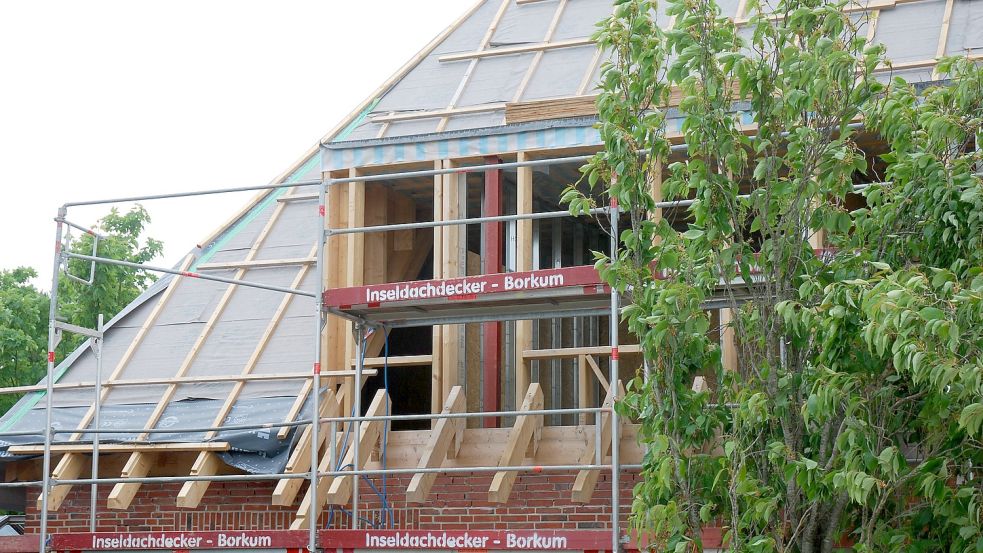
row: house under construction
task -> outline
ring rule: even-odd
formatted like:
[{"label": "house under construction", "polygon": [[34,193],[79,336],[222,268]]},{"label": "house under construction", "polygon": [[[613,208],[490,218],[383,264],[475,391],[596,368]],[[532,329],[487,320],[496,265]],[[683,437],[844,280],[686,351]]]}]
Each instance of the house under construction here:
[{"label": "house under construction", "polygon": [[[235,549],[416,550],[612,550],[633,546],[625,522],[643,454],[632,421],[620,419],[610,408],[641,363],[638,348],[618,322],[619,298],[594,271],[591,251],[612,251],[619,222],[617,206],[596,209],[592,217],[571,217],[559,203],[561,190],[579,179],[579,167],[600,148],[594,99],[600,68],[608,56],[589,40],[597,22],[611,14],[612,0],[482,0],[463,14],[285,173],[255,197],[173,268],[155,268],[164,276],[103,328],[85,329],[57,322],[52,331],[51,351],[62,333],[84,334],[89,341],[51,370],[47,382],[6,392],[29,392],[0,421],[2,506],[27,512],[25,552],[47,547],[58,551]],[[893,65],[882,72],[921,82],[933,81],[936,58],[983,49],[983,3],[979,0],[874,0],[849,8],[868,41],[885,43]],[[746,22],[745,0],[720,0],[722,14]],[[114,263],[58,247],[55,279],[67,259]],[[659,215],[685,226],[686,203],[665,204]],[[58,243],[73,224],[68,203],[58,215]],[[727,331],[718,334],[727,364],[736,358]],[[729,304],[708,305],[722,325],[729,319]]]}]

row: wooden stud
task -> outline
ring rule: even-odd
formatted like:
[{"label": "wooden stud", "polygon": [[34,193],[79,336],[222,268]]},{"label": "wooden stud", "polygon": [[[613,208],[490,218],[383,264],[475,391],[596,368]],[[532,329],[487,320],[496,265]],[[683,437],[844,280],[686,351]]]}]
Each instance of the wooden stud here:
[{"label": "wooden stud", "polygon": [[733,324],[733,313],[731,308],[723,308],[719,310],[722,363],[724,369],[730,371],[734,371],[738,370],[738,355],[734,329]]},{"label": "wooden stud", "polygon": [[[587,359],[587,355],[581,355],[577,357],[578,365],[578,370],[577,374],[578,382],[578,408],[585,409],[591,407],[591,398],[593,394],[593,387],[590,385]],[[592,417],[592,413],[580,413],[578,419],[581,426],[588,424]]]},{"label": "wooden stud", "polygon": [[[952,14],[954,6],[954,0],[946,0],[938,44],[936,54],[936,59],[940,59],[946,55],[946,52]],[[933,79],[938,79],[940,76],[937,67],[933,70]]]},{"label": "wooden stud", "polygon": [[[515,322],[515,349],[517,353],[515,361],[515,392],[516,402],[529,388],[531,376],[529,367],[522,352],[532,348],[532,322],[528,320],[521,320]],[[533,263],[532,255],[533,229],[531,220],[518,220],[516,224],[517,241],[515,261],[516,265],[516,271],[521,272],[531,271]],[[517,171],[517,187],[516,194],[517,198],[516,213],[521,215],[532,213],[533,201],[533,172],[531,167],[519,167]],[[517,161],[521,162],[530,161],[529,156],[524,152],[518,152]]]},{"label": "wooden stud", "polygon": [[[530,414],[517,416],[516,421],[509,434],[505,449],[499,462],[499,466],[516,466],[522,461],[530,449],[535,450],[538,442],[536,437],[543,425],[543,415]],[[489,501],[493,503],[506,503],[518,474],[513,471],[496,472],[489,490]],[[544,400],[543,392],[539,383],[533,383],[529,387],[522,404],[520,411],[533,411],[542,409]]]},{"label": "wooden stud", "polygon": [[[454,457],[460,448],[466,420],[462,418],[452,419],[443,418],[438,420],[432,431],[418,466],[420,468],[433,468],[440,467],[445,459]],[[425,502],[437,477],[437,473],[417,473],[412,478],[406,492],[406,501],[410,503],[421,503]],[[461,386],[453,386],[441,413],[463,413],[466,409],[466,399]]]},{"label": "wooden stud", "polygon": [[[448,395],[451,388],[458,384],[458,368],[461,362],[460,355],[460,347],[462,336],[462,325],[444,325],[441,330],[442,361],[440,365],[441,373],[441,388],[436,402],[439,407],[432,412],[437,411]],[[442,279],[461,277],[465,275],[465,267],[462,261],[462,253],[466,247],[464,239],[464,226],[448,226],[443,228],[442,250]],[[461,194],[461,180],[467,177],[463,174],[443,174],[442,216],[443,220],[463,219],[462,201],[467,196]],[[447,167],[453,167],[453,162],[447,162]]]},{"label": "wooden stud", "polygon": [[[431,393],[431,412],[437,412],[441,408],[443,387],[442,380],[444,360],[442,335],[444,326],[433,325],[432,350]],[[443,248],[444,234],[442,227],[434,227],[433,232],[433,278],[438,279],[444,278]],[[444,220],[443,211],[444,180],[442,175],[435,175],[434,180],[433,217],[434,222]],[[445,166],[442,161],[434,161],[434,169],[441,169]]]},{"label": "wooden stud", "polygon": [[[347,269],[345,283],[348,288],[363,285],[365,276],[364,256],[365,250],[365,233],[351,233],[344,236],[346,244],[345,257],[340,258]],[[347,184],[347,227],[356,228],[365,226],[365,181],[354,181]],[[345,361],[355,356],[354,324],[349,321],[344,321],[344,330],[342,335],[344,356],[341,363],[334,367],[340,369],[346,366]],[[361,389],[362,383],[357,383],[352,380],[347,380],[344,385],[346,387],[344,412],[350,413],[352,408],[355,395]],[[355,178],[361,174],[358,168],[350,168],[349,173],[349,178]]]},{"label": "wooden stud", "polygon": [[[349,447],[341,464],[342,467],[352,466],[354,471],[361,469],[378,444],[380,437],[386,426],[387,421],[377,420],[360,422],[358,435],[359,451],[359,459],[354,458],[354,447]],[[332,481],[327,491],[324,495],[325,502],[334,505],[345,505],[351,496],[354,480],[352,476],[340,476]],[[387,412],[391,412],[391,400],[384,389],[379,389],[368,408],[365,416],[372,417],[382,416]]]}]

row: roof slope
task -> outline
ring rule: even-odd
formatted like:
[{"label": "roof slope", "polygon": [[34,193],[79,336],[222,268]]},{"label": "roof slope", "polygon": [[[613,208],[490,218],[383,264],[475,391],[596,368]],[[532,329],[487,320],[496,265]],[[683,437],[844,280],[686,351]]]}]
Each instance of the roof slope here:
[{"label": "roof slope", "polygon": [[[344,149],[343,155],[322,157],[314,147],[284,180],[296,182],[318,177],[322,168],[493,153],[521,149],[525,139],[540,147],[597,144],[591,118],[506,125],[506,103],[591,95],[603,57],[587,39],[597,22],[611,11],[611,0],[483,0],[423,51],[329,136],[325,150]],[[310,372],[313,326],[313,299],[186,278],[163,279],[111,322],[105,338],[104,373],[118,380],[258,375]],[[312,291],[315,287],[309,262],[317,234],[316,203],[306,189],[274,191],[259,200],[202,249],[191,252],[194,268],[229,278],[241,270],[240,278]],[[298,406],[301,381],[249,381],[224,411],[232,382],[111,388],[104,403],[102,426],[120,428],[210,427],[217,419],[221,424],[278,423]],[[877,26],[867,26],[871,39],[887,44],[889,53],[912,80],[932,79],[931,60],[939,53],[956,54],[974,52],[983,46],[983,0],[876,0]],[[272,472],[282,468],[290,444],[265,431],[224,432],[212,439],[229,441],[236,451],[222,455],[226,461],[249,471]],[[38,442],[43,422],[43,392],[26,396],[0,420],[0,430],[38,431],[38,436],[1,440],[0,444]],[[55,395],[57,427],[75,429],[92,404],[92,390],[59,390]],[[60,365],[58,383],[93,382],[95,365],[91,352],[82,347]],[[293,260],[277,267],[220,268],[216,265],[248,261]],[[151,434],[149,441],[200,441],[205,434]],[[739,20],[739,0],[719,0],[723,11]],[[414,142],[416,147],[381,149],[380,144]],[[138,437],[131,434],[114,436],[123,441]],[[942,25],[951,7],[950,26]],[[159,405],[160,417],[151,416]]]}]

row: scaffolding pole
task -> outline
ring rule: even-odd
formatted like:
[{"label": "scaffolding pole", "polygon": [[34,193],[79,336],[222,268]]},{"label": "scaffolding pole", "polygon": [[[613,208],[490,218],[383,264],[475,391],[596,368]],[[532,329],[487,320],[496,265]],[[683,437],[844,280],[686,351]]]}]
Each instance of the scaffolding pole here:
[{"label": "scaffolding pole", "polygon": [[[94,388],[94,426],[97,430],[101,428],[101,397],[102,389],[104,315],[99,313],[97,323],[98,337],[93,339],[92,347],[96,360],[96,384]],[[98,483],[92,482],[90,490],[90,532],[96,532],[97,526],[97,501]],[[99,454],[100,436],[99,432],[92,432],[92,453],[91,476],[97,479],[99,474]]]}]

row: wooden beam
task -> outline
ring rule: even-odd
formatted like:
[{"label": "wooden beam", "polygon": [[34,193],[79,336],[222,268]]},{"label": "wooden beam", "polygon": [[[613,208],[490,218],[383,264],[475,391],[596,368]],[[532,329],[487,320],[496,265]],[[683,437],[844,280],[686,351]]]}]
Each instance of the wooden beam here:
[{"label": "wooden beam", "polygon": [[[582,355],[601,356],[610,356],[611,350],[611,346],[600,346],[592,347],[580,347],[545,349],[528,349],[521,352],[523,358],[528,360],[537,359],[575,358]],[[636,344],[627,344],[619,346],[619,354],[633,354],[641,352],[640,346]]]},{"label": "wooden beam", "polygon": [[[433,355],[409,355],[405,356],[392,356],[388,358],[382,357],[368,357],[363,360],[363,368],[383,368],[388,363],[389,368],[398,367],[408,367],[426,365],[430,365],[433,361]],[[355,366],[355,360],[351,359],[351,365]]]},{"label": "wooden beam", "polygon": [[[358,431],[359,459],[354,458],[354,447],[349,447],[340,466],[346,467],[350,466],[355,470],[362,468],[377,445],[381,435],[385,429],[387,420],[362,421]],[[324,497],[327,504],[342,505],[346,504],[351,496],[355,478],[351,476],[340,476],[332,481]],[[391,411],[391,400],[384,389],[379,389],[365,414],[370,417],[381,416]]]},{"label": "wooden beam", "polygon": [[515,46],[510,46],[444,55],[437,58],[441,62],[451,62],[467,60],[481,59],[491,57],[503,56],[542,51],[593,45],[594,43],[590,38],[576,38],[570,39]]},{"label": "wooden beam", "polygon": [[[587,355],[581,355],[577,357],[578,365],[577,363],[578,370],[577,374],[578,384],[578,408],[585,409],[590,407],[594,388],[590,384],[587,359]],[[592,413],[579,413],[578,420],[580,425],[584,425],[588,424],[592,417]]]},{"label": "wooden beam", "polygon": [[[346,251],[346,256],[340,259],[345,269],[345,286],[350,287],[360,286],[364,283],[365,271],[364,259],[365,251],[365,233],[351,233],[344,236]],[[365,181],[352,181],[345,186],[347,193],[347,227],[352,228],[365,227]],[[344,356],[341,360],[346,361],[355,357],[355,349],[354,326],[351,321],[344,321],[341,339],[344,346]],[[343,383],[346,388],[344,412],[351,412],[351,406],[356,393],[360,393],[362,383],[350,380]],[[356,178],[362,173],[356,168],[350,168],[349,173],[349,178]],[[333,368],[343,368],[344,364]]]},{"label": "wooden beam", "polygon": [[[946,0],[937,48],[936,54],[936,58],[940,59],[946,55],[946,52],[951,19],[954,6],[954,0]],[[936,67],[933,71],[933,78],[937,80],[940,76]]]},{"label": "wooden beam", "polygon": [[[431,407],[430,412],[436,412],[440,410],[442,403],[442,381],[444,360],[443,339],[444,326],[436,325],[432,327],[432,358],[431,381]],[[445,234],[441,227],[434,227],[433,232],[433,277],[437,279],[444,278],[444,265],[443,261],[445,252],[443,245]],[[444,221],[444,192],[445,188],[443,175],[435,175],[433,179],[433,221]],[[444,168],[444,161],[436,160],[433,167],[438,170]]]},{"label": "wooden beam", "polygon": [[[59,461],[51,475],[53,479],[60,480],[68,480],[78,478],[81,473],[82,468],[88,464],[86,458],[80,455],[74,454],[69,454],[63,456]],[[48,511],[53,512],[58,510],[71,489],[72,485],[54,485],[48,495]],[[42,507],[42,498],[38,497],[36,506],[39,511]],[[40,453],[35,454],[43,454],[43,445]],[[54,445],[51,450],[54,452]]]},{"label": "wooden beam", "polygon": [[[196,508],[199,504],[210,483],[207,481],[189,481],[184,483],[177,496],[176,505],[179,508]],[[195,461],[190,472],[190,476],[196,477],[216,475],[225,464],[215,453],[209,452],[201,452]]]},{"label": "wooden beam", "polygon": [[[155,459],[155,454],[148,452],[140,451],[132,454],[125,465],[121,474],[121,478],[142,478],[148,475]],[[141,483],[117,483],[111,491],[107,500],[107,508],[114,510],[124,510],[128,508],[133,498],[140,488]]]},{"label": "wooden beam", "polygon": [[[311,426],[307,425],[304,429],[288,460],[284,473],[289,474],[296,474],[309,471],[311,462]],[[273,504],[284,506],[292,505],[303,481],[299,479],[280,479],[277,484],[273,493]],[[331,390],[327,390],[320,404],[320,418],[340,416],[342,412],[340,404],[337,397]],[[330,424],[323,423],[320,430],[317,447],[319,450],[329,433]]]},{"label": "wooden beam", "polygon": [[[576,503],[588,503],[593,495],[600,472],[600,470],[579,470],[572,489],[572,501]],[[598,422],[600,437],[600,457],[602,461],[611,449],[612,416],[610,412],[600,413],[600,418]],[[580,464],[594,464],[597,456],[596,443],[596,432],[590,432],[588,438],[587,448],[579,460]],[[613,408],[613,399],[609,391],[603,404],[604,408]],[[623,389],[622,384],[619,380],[618,386]]]},{"label": "wooden beam", "polygon": [[[431,434],[418,466],[420,468],[433,468],[440,467],[445,459],[456,455],[456,451],[460,449],[466,420],[462,418],[450,419],[445,418],[438,420]],[[427,498],[438,474],[432,473],[414,473],[406,492],[406,501],[410,503],[423,503]],[[442,413],[463,413],[466,409],[466,399],[461,386],[454,386],[451,391],[444,405]]]},{"label": "wooden beam", "polygon": [[[515,321],[515,403],[519,404],[519,398],[525,394],[529,387],[531,378],[529,366],[523,354],[524,350],[531,349],[532,345],[532,322],[528,320]],[[516,271],[521,272],[531,271],[533,264],[532,254],[533,234],[532,220],[520,220],[516,223]],[[533,172],[531,167],[519,167],[517,171],[516,200],[516,214],[532,214],[533,200]],[[518,152],[516,161],[523,162],[531,159],[526,152]]]},{"label": "wooden beam", "polygon": [[721,308],[719,312],[720,336],[720,341],[722,360],[722,365],[725,370],[734,371],[738,370],[738,356],[733,319],[733,311],[729,308]]},{"label": "wooden beam", "polygon": [[502,110],[506,108],[507,103],[503,102],[484,104],[473,106],[418,111],[374,116],[371,120],[374,123],[383,123],[423,119],[438,118],[444,118],[455,115],[462,115],[488,112]]},{"label": "wooden beam", "polygon": [[610,392],[610,387],[609,382],[602,372],[599,366],[592,356],[588,355],[585,355],[585,360],[595,375],[604,392]]},{"label": "wooden beam", "polygon": [[[219,441],[215,442],[163,443],[126,443],[100,444],[100,453],[108,454],[115,453],[158,452],[165,451],[175,452],[180,451],[227,451],[231,448],[228,442]],[[86,454],[92,452],[92,444],[52,444],[51,448],[52,454]],[[14,455],[34,455],[43,454],[44,445],[21,445],[9,447],[8,452]]]},{"label": "wooden beam", "polygon": [[257,260],[230,262],[222,262],[201,264],[196,268],[200,271],[207,270],[230,269],[242,269],[246,268],[250,269],[276,267],[299,265],[310,265],[316,263],[316,258],[307,257],[305,258],[277,259],[263,260]]},{"label": "wooden beam", "polygon": [[[499,462],[499,466],[517,466],[526,456],[527,452],[531,449],[535,450],[538,440],[537,436],[543,425],[543,415],[530,414],[517,416],[515,423],[511,430],[502,456]],[[496,472],[489,490],[489,501],[493,503],[503,503],[507,502],[517,476],[515,471]],[[543,392],[539,383],[533,383],[529,387],[521,407],[520,411],[533,411],[542,409],[544,402]]]}]

